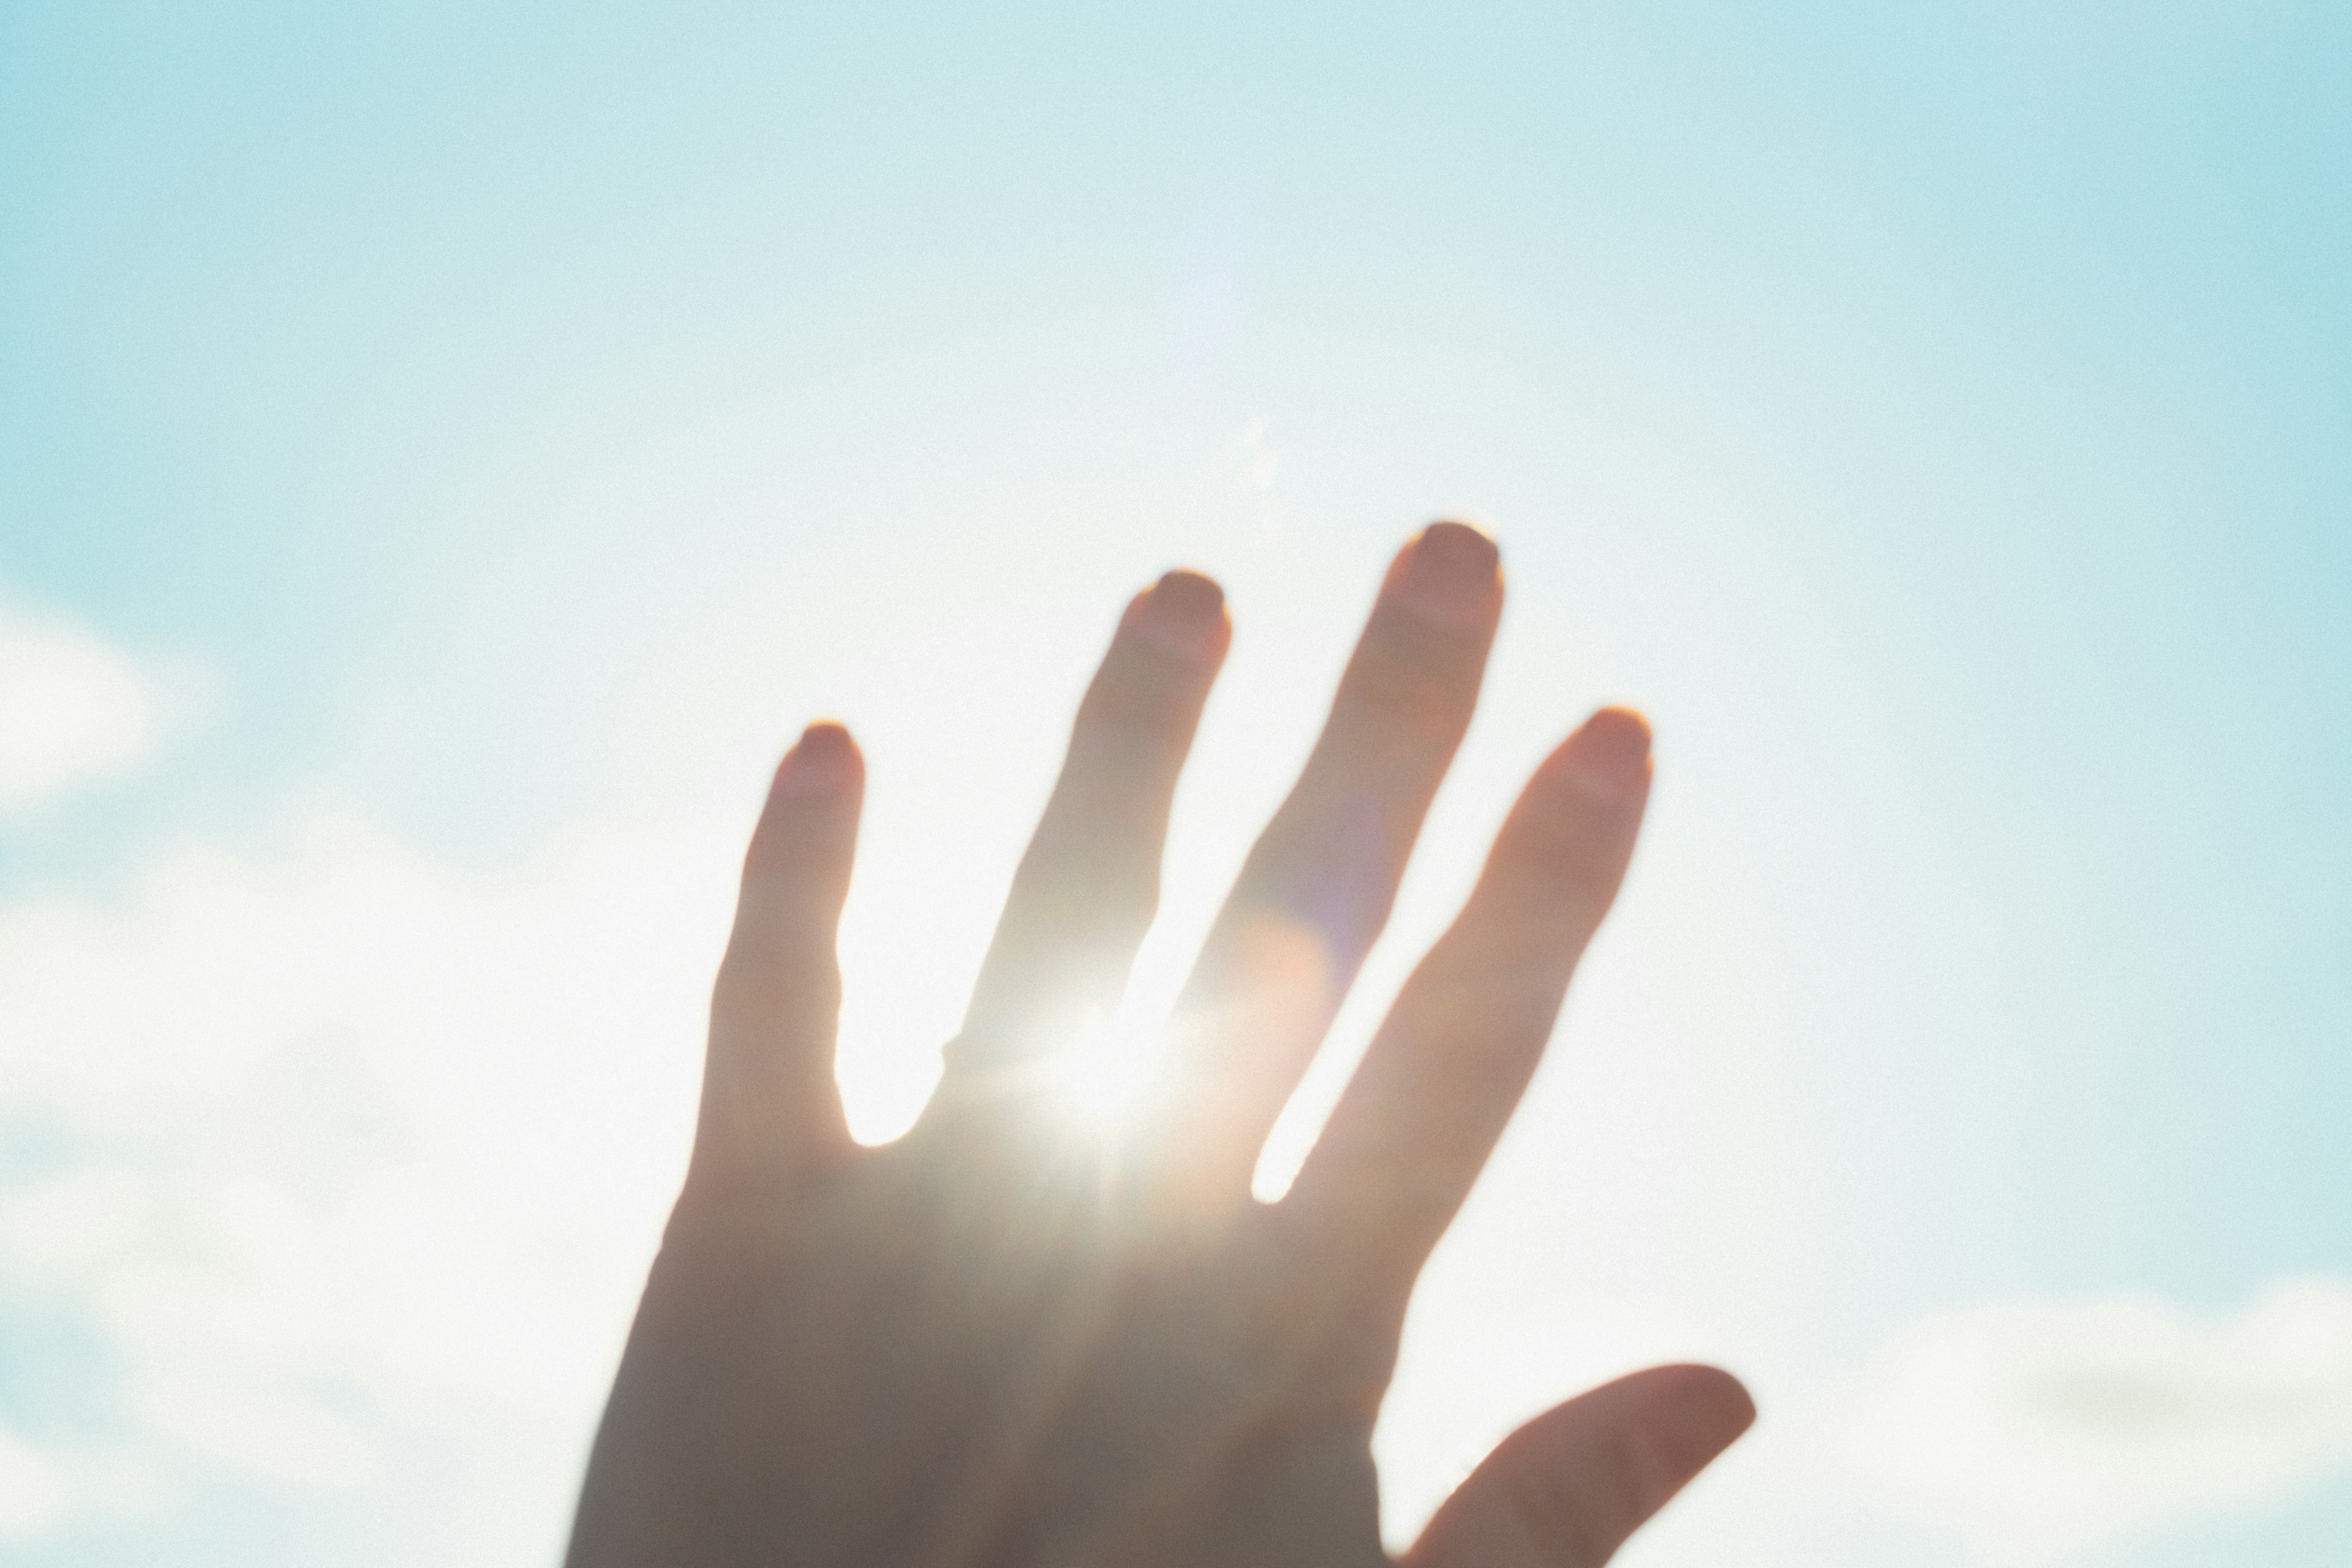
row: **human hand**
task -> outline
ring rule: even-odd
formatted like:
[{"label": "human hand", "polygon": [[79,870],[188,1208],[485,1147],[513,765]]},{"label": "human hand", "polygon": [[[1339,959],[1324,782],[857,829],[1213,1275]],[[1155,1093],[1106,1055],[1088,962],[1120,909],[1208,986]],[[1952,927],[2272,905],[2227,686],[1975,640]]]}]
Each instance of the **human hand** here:
[{"label": "human hand", "polygon": [[[1175,572],[1131,602],[1078,714],[1063,772],[1019,870],[939,1090],[910,1133],[880,1149],[851,1141],[833,1079],[836,922],[848,884],[864,765],[845,730],[814,725],[784,759],[747,856],[738,920],[719,976],[696,1149],[589,1461],[569,1568],[1370,1568],[1383,1563],[1370,1439],[1414,1277],[1469,1190],[1543,1050],[1573,967],[1623,877],[1649,787],[1648,728],[1626,710],[1597,712],[1542,763],[1506,821],[1466,907],[1406,984],[1286,1196],[1263,1205],[1249,1191],[1257,1152],[1387,917],[1421,821],[1469,721],[1502,601],[1494,545],[1465,525],[1437,523],[1398,555],[1300,781],[1254,847],[1178,1005],[1143,1115],[1108,1148],[1056,1112],[1056,1068],[1087,1020],[1116,1005],[1153,909],[1174,782],[1231,635],[1217,585]],[[1745,1391],[1723,1372],[1683,1365],[1640,1372],[1570,1401],[1519,1428],[1456,1490],[1404,1557],[1406,1568],[1594,1568],[1753,1419]]]}]

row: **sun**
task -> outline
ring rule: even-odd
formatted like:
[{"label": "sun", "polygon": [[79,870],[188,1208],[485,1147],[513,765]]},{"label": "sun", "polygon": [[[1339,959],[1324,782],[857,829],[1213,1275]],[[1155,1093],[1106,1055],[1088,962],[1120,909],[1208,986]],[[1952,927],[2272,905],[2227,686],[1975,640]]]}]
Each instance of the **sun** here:
[{"label": "sun", "polygon": [[1138,1019],[1123,1009],[1092,1018],[1069,1047],[1054,1058],[1050,1093],[1057,1109],[1073,1123],[1094,1135],[1109,1138],[1123,1130],[1135,1116],[1150,1072],[1154,1044],[1160,1031],[1159,1019]]}]

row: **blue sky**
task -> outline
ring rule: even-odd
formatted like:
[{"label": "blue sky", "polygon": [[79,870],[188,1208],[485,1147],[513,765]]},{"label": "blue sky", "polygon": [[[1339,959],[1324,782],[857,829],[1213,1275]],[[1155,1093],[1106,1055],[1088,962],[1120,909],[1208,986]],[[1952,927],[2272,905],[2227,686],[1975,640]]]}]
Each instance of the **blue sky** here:
[{"label": "blue sky", "polygon": [[[850,931],[849,1089],[877,1133],[912,1106],[1052,765],[1067,708],[1125,593],[1178,562],[1227,581],[1238,641],[1180,811],[1169,913],[1139,990],[1165,979],[1295,760],[1389,548],[1430,515],[1475,515],[1501,535],[1513,593],[1488,701],[1323,1088],[1461,884],[1517,772],[1595,700],[1639,702],[1659,728],[1660,792],[1642,860],[1527,1112],[1431,1279],[1382,1439],[1402,1530],[1498,1423],[1643,1354],[1719,1355],[1767,1397],[1754,1453],[1693,1496],[1630,1563],[2334,1564],[2352,1523],[2352,15],[2322,5],[1240,8],[126,6],[0,9],[0,646],[118,721],[0,804],[0,1047],[20,1086],[0,1100],[0,1540],[25,1563],[516,1560],[550,1549],[584,1419],[678,1144],[679,1078],[732,850],[772,756],[808,716],[838,711],[867,738],[876,788]],[[483,1321],[481,1357],[543,1311],[566,1351],[486,1405],[388,1342]],[[2101,1436],[2032,1392],[2080,1364],[2176,1399],[2177,1427]],[[566,1264],[404,1268],[394,1215],[476,1208],[475,1245],[502,1261],[559,1234]],[[156,1327],[195,1302],[284,1318],[301,1352]],[[567,1083],[520,1152],[449,1101],[539,1094]],[[626,1146],[592,1211],[551,1173]],[[414,1289],[403,1321],[369,1330],[339,1302]],[[496,1463],[446,1435],[497,1430],[545,1462]],[[1854,1461],[1873,1421],[1907,1433],[1907,1460]],[[530,1037],[554,1016],[584,1031],[560,1068]],[[413,1065],[395,1022],[466,1045]]]}]

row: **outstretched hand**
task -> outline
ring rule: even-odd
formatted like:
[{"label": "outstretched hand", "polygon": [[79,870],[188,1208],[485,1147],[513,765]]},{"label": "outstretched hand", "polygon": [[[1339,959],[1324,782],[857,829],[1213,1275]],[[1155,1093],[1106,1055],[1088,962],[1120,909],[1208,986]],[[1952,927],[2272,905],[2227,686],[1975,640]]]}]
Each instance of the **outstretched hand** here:
[{"label": "outstretched hand", "polygon": [[[1384,1563],[1370,1441],[1414,1277],[1468,1192],[1544,1049],[1572,970],[1624,875],[1650,784],[1647,725],[1626,710],[1598,711],[1541,763],[1505,823],[1467,905],[1408,981],[1286,1196],[1264,1205],[1249,1190],[1258,1152],[1386,919],[1420,825],[1471,717],[1502,598],[1495,546],[1473,528],[1439,522],[1409,543],[1392,565],[1304,773],[1252,851],[1177,1006],[1143,1112],[1113,1148],[1082,1135],[1055,1106],[1059,1063],[1088,1022],[1116,1006],[1153,910],[1174,784],[1231,634],[1217,585],[1175,572],[1133,600],[1078,713],[1064,769],[1018,873],[940,1088],[915,1129],[890,1146],[863,1149],[849,1137],[834,1080],[836,923],[848,885],[864,765],[845,729],[814,725],[784,759],[748,852],[737,922],[719,976],[696,1149],[592,1452],[568,1563],[589,1568],[1371,1568]],[[1634,1373],[1555,1408],[1516,1432],[1453,1494],[1402,1560],[1408,1568],[1593,1568],[1749,1424],[1753,1407],[1727,1373],[1682,1365]]]}]

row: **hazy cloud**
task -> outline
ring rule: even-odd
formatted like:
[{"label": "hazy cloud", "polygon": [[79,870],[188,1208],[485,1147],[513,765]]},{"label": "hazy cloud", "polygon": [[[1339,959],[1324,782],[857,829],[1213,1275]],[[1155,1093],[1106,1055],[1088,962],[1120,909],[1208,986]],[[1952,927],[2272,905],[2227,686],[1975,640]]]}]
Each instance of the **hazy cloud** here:
[{"label": "hazy cloud", "polygon": [[1818,1414],[1822,1455],[1843,1479],[1899,1511],[1956,1528],[1997,1563],[2037,1563],[2086,1552],[2160,1526],[2274,1502],[2352,1468],[2352,1279],[2313,1278],[2277,1281],[2235,1315],[2206,1316],[2154,1298],[2023,1301],[1979,1307],[1921,1321],[1887,1344],[1861,1379]]},{"label": "hazy cloud", "polygon": [[[102,1424],[110,1472],[150,1475],[144,1507],[211,1471],[303,1489],[398,1485],[400,1450],[437,1446],[497,1493],[481,1561],[543,1560],[562,1528],[577,1460],[684,1153],[699,1057],[698,1020],[727,913],[730,856],[710,847],[590,833],[568,838],[534,866],[496,876],[463,876],[423,860],[355,816],[325,815],[258,855],[197,847],[163,858],[119,903],[54,898],[0,903],[0,1039],[8,1043],[0,1124],[33,1159],[0,1194],[0,1306],[85,1329],[103,1353],[76,1405]],[[0,1538],[38,1532],[134,1495],[21,1423],[0,1435]]]},{"label": "hazy cloud", "polygon": [[161,731],[165,705],[164,681],[142,664],[74,619],[0,601],[0,813],[41,805],[79,786],[136,764],[150,752]]},{"label": "hazy cloud", "polygon": [[19,1436],[0,1426],[0,1539],[37,1532],[50,1526],[66,1510],[68,1489],[58,1466]]}]

